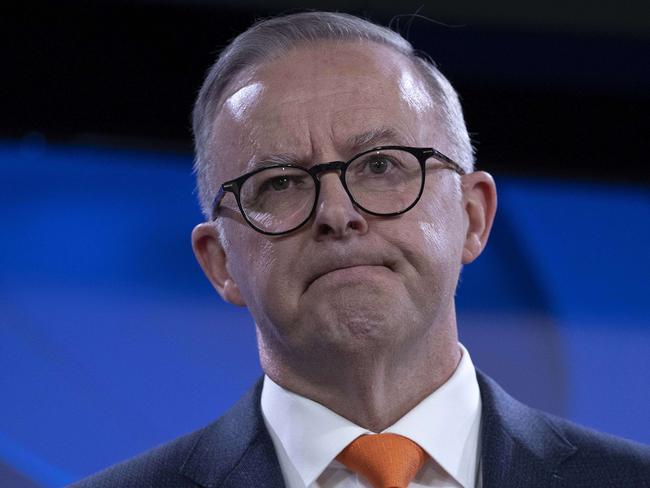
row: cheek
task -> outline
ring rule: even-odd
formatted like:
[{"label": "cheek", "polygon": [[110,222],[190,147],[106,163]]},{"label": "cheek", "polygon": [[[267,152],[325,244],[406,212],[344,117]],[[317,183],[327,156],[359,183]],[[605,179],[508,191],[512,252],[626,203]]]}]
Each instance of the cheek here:
[{"label": "cheek", "polygon": [[455,215],[443,214],[438,213],[427,218],[419,220],[417,225],[421,235],[423,249],[424,253],[430,256],[438,256],[448,258],[452,258],[457,255],[459,256],[462,249],[461,232],[461,224]]},{"label": "cheek", "polygon": [[231,223],[223,228],[228,239],[228,270],[244,297],[249,306],[259,301],[259,290],[263,290],[269,277],[273,275],[274,260],[271,243],[260,234],[245,227],[245,224]]},{"label": "cheek", "polygon": [[441,232],[441,226],[436,223],[429,221],[420,221],[418,226],[421,231],[421,235],[423,236],[423,247],[426,249],[432,249],[436,251],[436,254],[445,249],[445,240]]},{"label": "cheek", "polygon": [[287,249],[282,244],[245,228],[233,241],[231,265],[231,271],[252,315],[258,323],[265,322],[265,317],[276,318],[277,315],[283,316],[290,312],[291,305],[295,300],[295,294],[296,280],[292,278],[291,264],[293,260],[287,258],[295,254],[295,250]]},{"label": "cheek", "polygon": [[422,263],[419,263],[420,271],[426,278],[431,279],[438,285],[441,281],[447,281],[449,276],[453,275],[457,266],[460,261],[460,253],[457,249],[457,240],[454,235],[453,230],[447,226],[448,222],[440,221],[443,219],[434,219],[436,220],[422,221],[418,222],[418,228],[420,232],[420,240],[417,253],[420,257]]},{"label": "cheek", "polygon": [[[245,275],[244,279],[249,283],[251,293],[265,295],[273,291],[273,280],[280,274],[277,269],[278,261],[274,255],[272,246],[267,241],[252,247],[255,251],[250,250],[246,255],[242,270]],[[256,301],[264,301],[263,297],[254,297]]]},{"label": "cheek", "polygon": [[420,217],[421,221],[421,228],[428,240],[438,242],[442,239],[446,241],[462,231],[462,195],[456,179],[452,177],[444,178],[445,174],[441,173],[435,173],[428,178],[422,199],[422,205]]},{"label": "cheek", "polygon": [[[414,222],[417,234],[413,242],[418,248],[417,254],[421,256],[424,273],[431,273],[440,277],[440,273],[453,273],[460,264],[463,245],[463,224],[460,193],[455,187],[453,179],[449,185],[442,182],[434,188],[426,188],[428,198],[423,198],[422,205],[418,205],[418,213],[414,216],[417,220]],[[436,198],[432,195],[445,195],[445,198]]]}]

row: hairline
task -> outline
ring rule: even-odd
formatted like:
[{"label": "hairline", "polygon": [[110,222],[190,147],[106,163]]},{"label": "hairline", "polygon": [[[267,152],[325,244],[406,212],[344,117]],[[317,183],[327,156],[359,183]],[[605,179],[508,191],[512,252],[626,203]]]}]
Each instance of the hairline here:
[{"label": "hairline", "polygon": [[[352,43],[365,43],[387,47],[392,51],[402,55],[409,62],[411,67],[421,78],[436,107],[434,115],[440,122],[455,153],[450,156],[456,159],[467,170],[472,170],[474,163],[473,149],[466,130],[458,96],[449,82],[437,68],[430,58],[424,58],[421,52],[414,49],[400,34],[361,18],[354,18],[355,22],[361,23],[367,29],[359,34],[353,33],[338,34],[338,38],[321,35],[315,37],[290,39],[283,45],[276,44],[261,54],[257,52],[239,65],[232,65],[232,58],[246,53],[246,49],[252,50],[250,46],[241,47],[242,39],[248,36],[267,20],[254,25],[235,39],[224,49],[210,69],[196,101],[193,116],[193,125],[195,140],[195,171],[200,204],[205,216],[209,217],[212,209],[207,207],[211,204],[210,174],[217,163],[207,154],[214,131],[215,121],[228,97],[238,89],[243,79],[265,64],[289,54],[296,49],[313,47],[329,43],[343,44]],[[219,73],[218,67],[222,68],[223,73]],[[281,17],[270,20],[283,19],[287,17]],[[377,32],[369,32],[374,28]]]}]

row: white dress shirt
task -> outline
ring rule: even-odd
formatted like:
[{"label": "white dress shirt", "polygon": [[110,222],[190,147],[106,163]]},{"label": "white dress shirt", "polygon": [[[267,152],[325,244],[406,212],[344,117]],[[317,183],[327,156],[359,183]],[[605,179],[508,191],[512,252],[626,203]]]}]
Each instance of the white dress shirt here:
[{"label": "white dress shirt", "polygon": [[[410,488],[431,487],[480,488],[480,448],[481,398],[473,364],[467,351],[461,344],[462,357],[453,375],[442,385],[391,426],[381,432],[399,434],[412,440],[422,447],[430,457],[410,484]],[[365,480],[334,459],[346,446],[360,435],[372,433],[316,402],[284,389],[265,376],[261,398],[261,407],[265,423],[274,445],[287,488],[373,488]]]}]

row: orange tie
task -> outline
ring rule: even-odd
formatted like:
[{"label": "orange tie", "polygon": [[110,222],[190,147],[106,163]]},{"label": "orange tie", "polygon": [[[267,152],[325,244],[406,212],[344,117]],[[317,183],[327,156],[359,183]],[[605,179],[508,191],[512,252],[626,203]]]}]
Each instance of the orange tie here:
[{"label": "orange tie", "polygon": [[336,458],[350,469],[366,478],[374,488],[406,488],[425,462],[427,455],[420,446],[406,437],[395,434],[382,434],[362,435],[349,444]]}]

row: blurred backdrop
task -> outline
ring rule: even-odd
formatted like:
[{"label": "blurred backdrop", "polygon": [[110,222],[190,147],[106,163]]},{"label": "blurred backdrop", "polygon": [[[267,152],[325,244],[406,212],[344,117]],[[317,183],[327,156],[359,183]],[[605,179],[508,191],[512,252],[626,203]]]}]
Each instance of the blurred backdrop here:
[{"label": "blurred backdrop", "polygon": [[478,154],[479,167],[495,174],[500,198],[497,221],[485,255],[464,270],[458,294],[460,336],[478,366],[524,402],[600,430],[650,444],[650,252],[650,137],[650,15],[644,2],[466,2],[443,0],[428,4],[407,1],[343,2],[131,0],[127,1],[26,3],[5,6],[0,21],[3,53],[0,112],[0,487],[57,487],[196,428],[218,416],[260,376],[253,326],[245,310],[222,303],[194,262],[189,238],[192,227],[201,220],[194,189],[189,114],[203,76],[221,46],[259,17],[306,8],[341,10],[361,15],[399,30],[418,48],[430,54],[459,91]]}]

